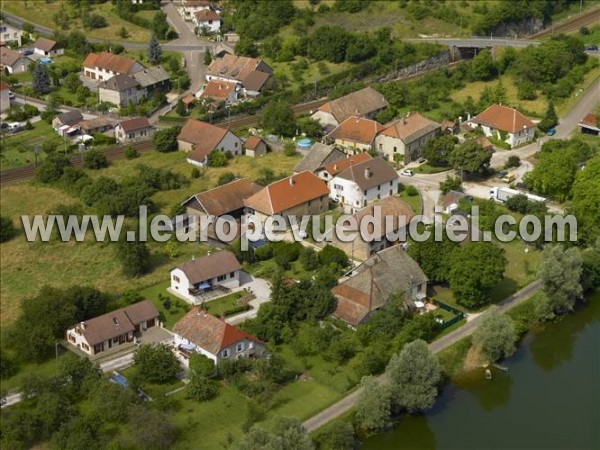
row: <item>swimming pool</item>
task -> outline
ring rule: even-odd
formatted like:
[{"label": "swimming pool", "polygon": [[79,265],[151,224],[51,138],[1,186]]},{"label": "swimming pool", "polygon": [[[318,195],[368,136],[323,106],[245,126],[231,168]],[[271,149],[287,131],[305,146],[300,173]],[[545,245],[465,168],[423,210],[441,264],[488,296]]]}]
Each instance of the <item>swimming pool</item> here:
[{"label": "swimming pool", "polygon": [[312,140],[307,138],[303,138],[305,139],[301,139],[297,142],[297,146],[301,148],[308,148],[312,146]]}]

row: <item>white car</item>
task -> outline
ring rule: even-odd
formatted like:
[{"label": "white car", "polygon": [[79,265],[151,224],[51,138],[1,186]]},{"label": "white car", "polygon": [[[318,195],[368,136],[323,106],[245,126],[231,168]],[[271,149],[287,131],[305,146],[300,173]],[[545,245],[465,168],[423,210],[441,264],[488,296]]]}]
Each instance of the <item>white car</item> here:
[{"label": "white car", "polygon": [[10,90],[8,95],[9,99],[15,99],[15,93],[11,91]]},{"label": "white car", "polygon": [[413,171],[409,169],[405,169],[400,172],[401,175],[411,177],[414,175]]}]

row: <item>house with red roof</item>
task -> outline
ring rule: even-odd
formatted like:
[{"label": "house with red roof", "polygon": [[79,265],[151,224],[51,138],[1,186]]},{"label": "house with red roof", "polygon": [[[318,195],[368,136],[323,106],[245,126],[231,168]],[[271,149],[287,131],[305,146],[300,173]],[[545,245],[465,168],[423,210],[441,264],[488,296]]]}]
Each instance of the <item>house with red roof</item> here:
[{"label": "house with red roof", "polygon": [[489,106],[486,110],[474,117],[469,122],[470,128],[481,128],[486,136],[495,138],[507,143],[512,147],[515,147],[533,140],[535,131],[535,124],[528,118],[516,109],[497,104]]},{"label": "house with red roof", "polygon": [[600,129],[599,122],[597,118],[593,113],[588,113],[578,124],[582,133],[592,134],[596,135],[600,135]]},{"label": "house with red roof", "polygon": [[327,212],[329,205],[329,191],[326,184],[314,174],[308,171],[304,171],[270,184],[243,201],[247,214],[254,216],[259,221],[264,223],[269,216],[276,215],[287,218],[294,215],[299,222],[302,215],[319,215]]},{"label": "house with red roof", "polygon": [[173,329],[175,346],[178,356],[184,364],[188,366],[190,356],[197,352],[211,359],[218,365],[221,361],[230,359],[255,358],[267,357],[267,352],[263,342],[257,338],[196,307],[194,307],[174,325]]},{"label": "house with red roof", "polygon": [[242,147],[242,140],[229,130],[209,123],[193,119],[188,119],[182,128],[177,138],[178,144],[178,149],[187,153],[186,158],[188,163],[199,166],[205,166],[208,156],[214,149],[224,153],[230,152],[233,156],[241,155],[243,150]]},{"label": "house with red roof", "polygon": [[336,145],[346,148],[349,153],[357,153],[363,151],[367,151],[373,148],[376,136],[386,128],[384,126],[373,120],[362,118],[356,116],[352,116],[345,120],[326,136],[334,141]]}]

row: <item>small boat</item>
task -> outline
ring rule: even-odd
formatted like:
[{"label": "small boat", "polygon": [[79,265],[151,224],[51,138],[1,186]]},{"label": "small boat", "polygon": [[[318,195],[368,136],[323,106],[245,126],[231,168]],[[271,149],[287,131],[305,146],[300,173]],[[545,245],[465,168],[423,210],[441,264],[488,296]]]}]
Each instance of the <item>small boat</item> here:
[{"label": "small boat", "polygon": [[485,376],[487,380],[491,380],[492,378],[492,373],[490,369],[486,369],[485,372]]},{"label": "small boat", "polygon": [[494,368],[495,367],[500,370],[505,372],[509,372],[509,368],[508,367],[497,364],[494,364]]}]

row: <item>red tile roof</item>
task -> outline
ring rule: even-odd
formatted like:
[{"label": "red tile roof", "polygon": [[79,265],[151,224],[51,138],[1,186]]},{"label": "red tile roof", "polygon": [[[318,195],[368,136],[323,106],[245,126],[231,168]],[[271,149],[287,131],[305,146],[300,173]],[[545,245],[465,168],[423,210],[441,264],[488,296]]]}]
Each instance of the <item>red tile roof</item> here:
[{"label": "red tile roof", "polygon": [[216,354],[223,349],[231,346],[242,340],[246,339],[261,344],[263,342],[251,335],[233,326],[228,324],[222,320],[203,311],[197,308],[193,308],[181,319],[174,325],[173,332],[186,339],[195,345],[213,354]]},{"label": "red tile roof", "polygon": [[196,19],[199,21],[220,20],[220,16],[215,12],[211,10],[207,10],[206,9],[198,11],[195,14]]},{"label": "red tile roof", "polygon": [[593,113],[589,113],[582,119],[580,123],[589,127],[597,128],[597,121],[596,117]]},{"label": "red tile roof", "polygon": [[107,52],[100,53],[90,53],[82,63],[83,67],[94,68],[98,67],[106,70],[118,73],[129,73],[130,71],[136,63],[134,59],[117,55]]},{"label": "red tile roof", "polygon": [[409,113],[409,114],[385,125],[385,130],[380,134],[401,139],[406,144],[410,143],[440,128],[441,125],[425,117],[418,113]]},{"label": "red tile roof", "polygon": [[265,143],[264,142],[260,137],[255,136],[251,135],[253,136],[249,136],[245,142],[244,147],[251,150],[255,150],[261,142]]},{"label": "red tile roof", "polygon": [[353,116],[344,121],[329,133],[328,137],[335,139],[371,145],[377,134],[385,130],[384,126],[375,121],[368,119],[360,118]]},{"label": "red tile roof", "polygon": [[190,207],[195,208],[193,205],[195,199],[200,208],[203,209],[206,214],[210,215],[219,216],[230,213],[243,208],[245,199],[258,192],[262,187],[245,179],[237,179],[226,184],[197,194],[186,202],[187,205],[191,201]]},{"label": "red tile roof", "polygon": [[201,162],[203,162],[208,154],[214,150],[225,137],[230,130],[215,126],[211,124],[193,119],[188,119],[182,128],[176,139],[188,143],[193,144],[193,150],[187,154],[187,158]]},{"label": "red tile roof", "polygon": [[267,186],[243,202],[246,206],[267,215],[277,214],[307,202],[324,196],[328,196],[329,191],[325,183],[315,175],[308,170],[284,179],[275,182]]},{"label": "red tile roof", "polygon": [[232,82],[228,82],[216,80],[211,80],[206,86],[202,94],[201,93],[201,98],[208,98],[216,100],[226,100],[235,89],[238,83]]},{"label": "red tile roof", "polygon": [[494,129],[512,133],[520,131],[524,128],[532,128],[535,126],[533,122],[517,110],[512,108],[496,104],[489,107],[483,112],[471,119],[471,122],[481,125],[487,126]]}]

